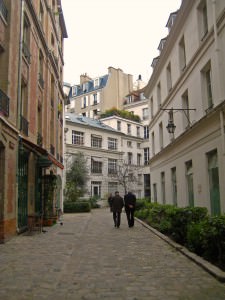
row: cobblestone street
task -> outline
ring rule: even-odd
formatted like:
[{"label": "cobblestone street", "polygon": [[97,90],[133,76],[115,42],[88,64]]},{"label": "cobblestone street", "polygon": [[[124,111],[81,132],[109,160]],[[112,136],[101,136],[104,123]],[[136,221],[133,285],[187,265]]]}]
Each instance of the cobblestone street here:
[{"label": "cobblestone street", "polygon": [[119,229],[113,227],[112,215],[107,208],[94,210],[90,213],[80,214],[65,214],[63,227],[58,224],[46,229],[47,233],[24,234],[14,238],[5,244],[0,245],[0,300],[7,300],[40,300],[44,299],[49,300],[73,300],[109,299],[150,300],[177,300],[220,300],[225,299],[225,284],[221,283],[197,265],[139,223],[135,222],[135,228],[128,228],[124,212],[122,216],[122,223]]}]

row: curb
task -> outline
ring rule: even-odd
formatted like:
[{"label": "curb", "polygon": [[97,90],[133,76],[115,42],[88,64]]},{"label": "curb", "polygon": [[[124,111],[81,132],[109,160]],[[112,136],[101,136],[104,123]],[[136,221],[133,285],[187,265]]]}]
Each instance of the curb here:
[{"label": "curb", "polygon": [[210,274],[215,277],[218,281],[223,282],[225,282],[225,272],[210,263],[194,253],[189,251],[188,249],[181,245],[173,241],[168,237],[163,234],[150,226],[139,219],[135,217],[135,218],[140,224],[148,229],[160,238],[166,242],[178,251],[187,257],[201,267]]}]

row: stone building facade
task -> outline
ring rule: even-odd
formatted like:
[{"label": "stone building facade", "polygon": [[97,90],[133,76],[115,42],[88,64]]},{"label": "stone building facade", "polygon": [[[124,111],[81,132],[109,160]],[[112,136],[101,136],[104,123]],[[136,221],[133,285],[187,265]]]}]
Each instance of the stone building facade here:
[{"label": "stone building facade", "polygon": [[152,196],[153,200],[160,203],[174,204],[180,206],[205,206],[213,216],[225,212],[225,188],[224,184],[225,144],[224,126],[225,122],[225,87],[223,83],[225,72],[224,56],[225,52],[225,2],[221,0],[183,0],[180,9],[170,15],[167,25],[169,31],[168,36],[160,41],[160,55],[152,61],[154,69],[145,91],[145,96],[150,99],[150,125],[149,129],[150,143],[150,165]]},{"label": "stone building facade", "polygon": [[46,196],[47,186],[52,180],[57,183],[57,191],[54,191],[52,206],[61,206],[61,200],[55,196],[63,194],[60,186],[63,169],[63,109],[64,105],[63,80],[63,39],[67,37],[66,29],[60,0],[41,0],[33,1],[23,0],[19,1],[9,0],[2,0],[0,7],[0,131],[0,238],[1,243],[17,233],[27,229],[28,215],[33,214],[43,214],[46,207]]}]

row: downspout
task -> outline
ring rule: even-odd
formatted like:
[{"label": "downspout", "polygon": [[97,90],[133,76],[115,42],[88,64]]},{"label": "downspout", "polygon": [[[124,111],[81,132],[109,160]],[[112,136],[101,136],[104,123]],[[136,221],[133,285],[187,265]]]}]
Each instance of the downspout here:
[{"label": "downspout", "polygon": [[[24,0],[21,0],[20,5],[20,25],[19,44],[19,53],[18,68],[18,72],[17,91],[17,127],[19,133],[21,130],[21,108],[22,110],[21,101],[21,71],[22,59],[23,29],[23,24],[24,4]],[[19,175],[18,173],[19,165],[19,161],[20,141],[20,133],[18,136],[18,145],[16,159],[16,206],[15,204],[16,210],[16,220],[17,232],[19,232],[18,223],[18,201],[19,197],[18,188],[18,180]]]},{"label": "downspout", "polygon": [[[219,60],[220,51],[218,41],[217,29],[216,18],[216,0],[212,0],[213,19],[214,34],[215,46],[215,53],[216,65],[218,80],[217,79],[218,89],[218,96],[220,103],[222,100],[221,82],[220,69],[220,58]],[[220,122],[221,136],[222,152],[224,156],[225,154],[225,141],[224,122],[224,114],[222,109],[220,112]]]}]

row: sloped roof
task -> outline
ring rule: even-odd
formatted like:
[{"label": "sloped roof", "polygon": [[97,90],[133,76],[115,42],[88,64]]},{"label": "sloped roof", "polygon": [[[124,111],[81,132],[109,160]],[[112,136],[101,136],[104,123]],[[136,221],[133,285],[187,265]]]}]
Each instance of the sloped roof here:
[{"label": "sloped roof", "polygon": [[[109,75],[108,74],[100,77],[99,78],[99,84],[98,86],[94,86],[94,80],[96,79],[92,79],[86,82],[85,90],[83,90],[83,86],[81,85],[76,85],[72,86],[69,95],[71,97],[75,97],[86,94],[90,92],[96,91],[105,87],[106,86]],[[77,91],[76,95],[72,95],[72,89],[74,86],[77,87]]]},{"label": "sloped roof", "polygon": [[106,130],[118,133],[118,131],[111,127],[105,124],[99,120],[94,119],[86,117],[79,115],[77,115],[73,113],[66,113],[65,116],[65,120],[70,122],[86,126],[94,127],[98,129]]}]

